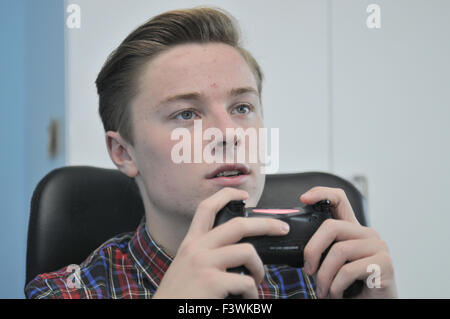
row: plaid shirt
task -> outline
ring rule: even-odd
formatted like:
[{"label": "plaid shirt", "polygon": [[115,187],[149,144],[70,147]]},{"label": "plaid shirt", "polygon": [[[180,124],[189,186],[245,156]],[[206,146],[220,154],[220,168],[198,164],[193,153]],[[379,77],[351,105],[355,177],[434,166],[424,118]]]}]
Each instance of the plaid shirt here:
[{"label": "plaid shirt", "polygon": [[[136,232],[121,234],[107,241],[98,248],[80,265],[70,265],[57,271],[38,275],[25,288],[25,294],[27,298],[65,298],[69,299],[84,298],[151,298],[155,293],[162,279],[172,260],[153,240],[146,229],[144,220],[139,226]],[[316,298],[313,280],[300,269],[283,266],[265,265],[265,275],[264,279],[258,288],[260,298]]]}]

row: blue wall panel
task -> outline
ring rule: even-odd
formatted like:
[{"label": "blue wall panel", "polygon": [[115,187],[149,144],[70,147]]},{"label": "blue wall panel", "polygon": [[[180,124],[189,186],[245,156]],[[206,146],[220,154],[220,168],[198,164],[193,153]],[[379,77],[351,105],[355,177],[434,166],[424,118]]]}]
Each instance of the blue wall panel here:
[{"label": "blue wall panel", "polygon": [[25,177],[24,173],[25,161],[24,153],[25,147],[25,116],[26,112],[25,97],[25,79],[26,75],[25,62],[26,14],[25,1],[3,0],[0,3],[0,18],[1,24],[0,33],[1,49],[0,70],[0,119],[1,123],[0,128],[2,143],[1,151],[0,182],[0,210],[1,214],[0,231],[1,264],[0,269],[0,298],[20,298],[22,294],[21,284],[23,280],[25,257],[25,224],[26,216],[25,187]]},{"label": "blue wall panel", "polygon": [[62,135],[60,141],[64,141],[65,90],[64,61],[64,0],[0,0],[0,35],[1,47],[0,70],[0,130],[2,138],[0,176],[0,249],[1,253],[0,272],[0,298],[24,298],[23,289],[25,282],[26,239],[31,195],[38,181],[53,168],[64,165],[64,148],[62,144],[60,153],[55,159],[50,159],[47,154],[47,127],[51,117],[60,120]]}]

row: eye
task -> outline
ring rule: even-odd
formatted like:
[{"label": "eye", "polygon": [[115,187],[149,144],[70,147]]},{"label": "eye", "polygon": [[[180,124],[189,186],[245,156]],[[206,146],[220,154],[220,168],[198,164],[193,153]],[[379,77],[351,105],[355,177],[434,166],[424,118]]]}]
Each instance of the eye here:
[{"label": "eye", "polygon": [[234,110],[239,114],[247,114],[252,110],[250,105],[242,104],[238,105]]},{"label": "eye", "polygon": [[194,118],[196,114],[191,110],[185,110],[175,115],[174,118],[178,120],[190,120]]}]

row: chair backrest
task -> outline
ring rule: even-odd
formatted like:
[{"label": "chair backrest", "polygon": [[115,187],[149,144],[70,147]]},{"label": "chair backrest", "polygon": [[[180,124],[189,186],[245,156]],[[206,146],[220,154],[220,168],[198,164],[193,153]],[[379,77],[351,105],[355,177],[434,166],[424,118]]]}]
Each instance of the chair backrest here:
[{"label": "chair backrest", "polygon": [[[117,170],[85,166],[71,166],[53,170],[40,181],[35,190],[32,198],[28,232],[26,271],[26,284],[38,274],[53,271],[71,264],[79,264],[93,251],[105,241],[118,234],[135,230],[144,215],[144,207],[135,181]],[[299,205],[299,196],[312,187],[319,186],[338,187],[344,189],[361,224],[366,225],[364,198],[351,183],[335,175],[319,172],[309,172],[305,173],[267,175],[263,194],[258,206],[275,207],[293,207]]]}]

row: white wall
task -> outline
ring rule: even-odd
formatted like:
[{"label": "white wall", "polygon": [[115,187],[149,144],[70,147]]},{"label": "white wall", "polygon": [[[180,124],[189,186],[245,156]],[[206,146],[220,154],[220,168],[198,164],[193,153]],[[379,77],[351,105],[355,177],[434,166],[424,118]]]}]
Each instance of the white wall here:
[{"label": "white wall", "polygon": [[[371,224],[389,244],[396,271],[400,296],[405,298],[450,297],[450,256],[448,252],[450,216],[445,199],[450,188],[450,153],[449,148],[450,126],[449,60],[450,2],[442,0],[426,1],[309,0],[271,1],[174,1],[66,0],[80,5],[82,12],[81,30],[67,30],[67,164],[113,167],[106,150],[103,129],[100,121],[94,80],[107,56],[129,32],[152,16],[170,9],[189,7],[206,3],[224,8],[239,19],[247,46],[261,64],[266,76],[263,92],[266,126],[280,128],[281,145],[280,172],[315,170],[331,171],[344,177],[363,174],[369,181],[368,205]],[[382,28],[370,31],[366,26],[366,8],[372,2],[381,6]]]},{"label": "white wall", "polygon": [[[371,224],[390,245],[396,271],[400,294],[405,297],[428,298],[450,298],[450,257],[448,245],[450,241],[450,216],[447,201],[450,187],[450,1],[403,0],[389,1],[356,1],[347,0],[332,3],[332,54],[333,142],[333,162],[336,173],[345,176],[362,173],[369,178],[369,212]],[[375,2],[380,5],[382,17],[381,29],[368,29],[362,15],[369,4]]]}]

